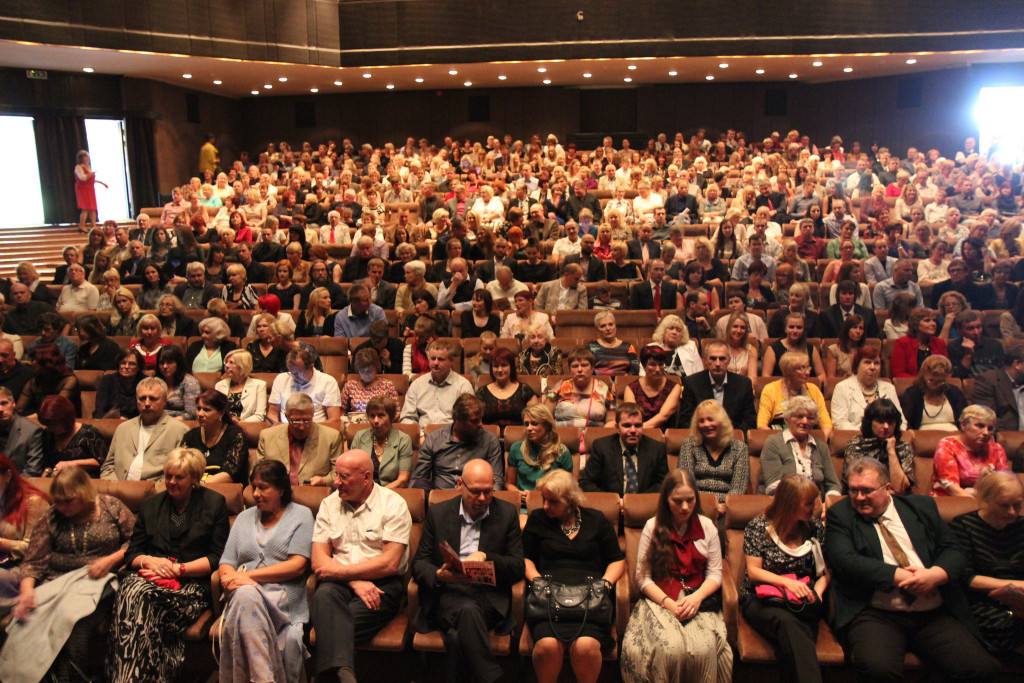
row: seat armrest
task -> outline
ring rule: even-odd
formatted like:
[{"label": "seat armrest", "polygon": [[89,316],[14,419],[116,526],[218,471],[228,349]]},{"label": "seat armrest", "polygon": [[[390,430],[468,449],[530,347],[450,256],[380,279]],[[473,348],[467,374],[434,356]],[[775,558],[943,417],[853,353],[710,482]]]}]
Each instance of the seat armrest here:
[{"label": "seat armrest", "polygon": [[210,575],[212,611],[215,617],[219,617],[223,610],[224,603],[226,598],[218,571],[215,569]]},{"label": "seat armrest", "polygon": [[414,579],[410,578],[408,583],[407,592],[408,613],[410,618],[414,618],[417,612],[419,606],[418,585]]},{"label": "seat armrest", "polygon": [[312,603],[313,596],[315,592],[318,585],[318,579],[316,574],[311,572],[308,577],[306,582],[307,594],[307,600]]},{"label": "seat armrest", "polygon": [[738,634],[738,591],[732,573],[731,565],[727,562],[723,564],[722,587],[721,587],[723,598],[723,615],[727,630],[727,638],[730,643],[736,643]]},{"label": "seat armrest", "polygon": [[629,572],[627,568],[623,573],[616,583],[616,626],[617,636],[620,642],[624,635],[630,615],[630,585]]}]

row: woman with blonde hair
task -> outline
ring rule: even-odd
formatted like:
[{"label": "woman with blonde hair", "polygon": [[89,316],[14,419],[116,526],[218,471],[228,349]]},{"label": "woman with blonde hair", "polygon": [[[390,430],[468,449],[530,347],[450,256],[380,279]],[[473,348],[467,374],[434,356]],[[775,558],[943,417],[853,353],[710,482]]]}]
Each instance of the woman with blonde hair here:
[{"label": "woman with blonde hair", "polygon": [[738,312],[733,312],[729,316],[722,338],[728,347],[730,358],[727,370],[750,377],[756,377],[758,353],[757,347],[749,343],[751,334],[750,323],[750,314]]},{"label": "woman with blonde hair", "polygon": [[729,272],[721,260],[713,256],[713,248],[710,240],[706,237],[697,237],[694,241],[694,259],[689,263],[696,263],[701,266],[703,273],[703,284],[722,285],[729,280]]},{"label": "woman with blonde hair", "polygon": [[670,473],[662,485],[655,514],[645,525],[639,541],[635,580],[642,598],[636,604],[623,637],[620,667],[625,683],[655,681],[688,681],[704,683],[729,683],[732,678],[733,653],[727,639],[720,589],[722,581],[722,548],[715,523],[702,514],[698,486],[689,471],[679,469]]},{"label": "woman with blonde hair", "polygon": [[664,315],[652,336],[653,342],[663,347],[670,355],[665,367],[666,374],[682,377],[703,370],[703,364],[697,344],[689,338],[687,328],[679,316],[672,314]]},{"label": "woman with blonde hair", "polygon": [[124,287],[119,287],[114,290],[112,298],[112,310],[108,324],[108,336],[131,336],[135,333],[139,317],[141,316],[141,311],[131,290]]},{"label": "woman with blonde hair", "polygon": [[823,430],[827,439],[833,428],[832,421],[825,404],[823,395],[817,385],[808,381],[811,374],[811,365],[807,355],[799,352],[788,352],[783,354],[779,362],[783,379],[768,384],[761,392],[757,421],[757,428],[785,428],[786,423],[784,416],[787,404],[795,398],[800,397],[809,398],[817,407],[816,424]]},{"label": "woman with blonde hair", "polygon": [[573,469],[573,462],[568,448],[560,442],[556,428],[555,419],[550,409],[542,404],[534,404],[526,407],[522,413],[523,431],[523,439],[512,444],[509,449],[505,478],[507,490],[521,492],[521,525],[525,525],[527,492],[536,489],[537,482],[554,469],[561,469],[571,473]]},{"label": "woman with blonde hair", "polygon": [[317,287],[310,293],[306,309],[299,314],[295,333],[297,337],[333,336],[334,324],[337,312],[332,310],[330,293],[326,287]]},{"label": "woman with blonde hair", "polygon": [[690,426],[690,436],[683,440],[679,453],[678,468],[688,472],[699,493],[713,493],[718,501],[718,511],[721,516],[725,514],[725,495],[744,495],[749,491],[750,479],[749,455],[746,443],[741,439],[735,439],[733,424],[722,404],[709,398],[697,405]]},{"label": "woman with blonde hair", "polygon": [[97,310],[113,310],[113,300],[117,290],[121,288],[120,272],[112,266],[102,273],[102,282],[101,293],[97,305]]}]

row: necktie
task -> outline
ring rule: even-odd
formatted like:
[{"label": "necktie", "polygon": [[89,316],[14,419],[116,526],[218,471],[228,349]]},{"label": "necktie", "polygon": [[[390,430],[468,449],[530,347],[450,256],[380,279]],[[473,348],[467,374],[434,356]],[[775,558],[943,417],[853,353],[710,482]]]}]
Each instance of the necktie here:
[{"label": "necktie", "polygon": [[662,308],[661,295],[661,286],[659,282],[654,285],[654,308],[657,316],[660,320]]},{"label": "necktie", "polygon": [[330,236],[329,243],[331,244],[335,244],[336,240],[335,234],[335,230],[333,227],[330,231]]},{"label": "necktie", "polygon": [[900,568],[906,568],[910,566],[910,561],[904,550],[899,544],[895,537],[887,527],[883,520],[880,518],[874,521],[878,526],[881,535],[886,545],[896,560]]},{"label": "necktie", "polygon": [[625,488],[624,493],[638,493],[639,489],[637,470],[633,460],[636,456],[636,450],[627,450],[624,454]]}]

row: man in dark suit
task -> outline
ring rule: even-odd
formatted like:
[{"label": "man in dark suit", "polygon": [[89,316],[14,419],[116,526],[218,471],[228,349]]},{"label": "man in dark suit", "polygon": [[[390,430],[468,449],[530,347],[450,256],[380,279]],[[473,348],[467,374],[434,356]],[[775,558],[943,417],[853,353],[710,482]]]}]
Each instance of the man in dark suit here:
[{"label": "man in dark suit", "polygon": [[600,259],[593,256],[593,250],[597,239],[588,233],[580,236],[580,242],[581,250],[579,255],[571,255],[565,258],[562,263],[562,268],[569,264],[574,263],[580,265],[583,273],[582,282],[596,283],[604,280],[606,276],[605,263]]},{"label": "man in dark suit", "polygon": [[[679,294],[678,288],[675,283],[665,278],[666,270],[666,264],[660,259],[655,259],[650,262],[648,269],[648,279],[631,285],[629,292],[630,310],[655,310],[659,315],[664,311],[672,311],[683,306],[683,296]],[[659,295],[656,303],[655,292]]]},{"label": "man in dark suit", "polygon": [[497,237],[494,242],[492,248],[493,255],[491,259],[482,262],[477,265],[475,269],[475,273],[480,280],[485,283],[489,283],[495,279],[497,269],[501,266],[507,266],[513,270],[515,266],[515,259],[508,257],[508,243],[506,239],[502,237]]},{"label": "man in dark suit", "polygon": [[905,652],[910,650],[937,671],[956,681],[990,681],[1000,667],[978,640],[967,600],[960,583],[968,562],[955,537],[940,516],[934,498],[917,495],[893,496],[887,465],[866,457],[852,464],[848,476],[850,496],[835,503],[827,511],[825,561],[833,575],[831,586],[835,608],[832,626],[861,681],[902,681]]},{"label": "man in dark suit", "polygon": [[627,493],[656,493],[669,472],[665,444],[642,434],[643,419],[641,409],[634,403],[623,403],[616,412],[617,433],[595,440],[584,469],[580,474],[579,481],[582,491],[599,492],[614,492],[621,496]]},{"label": "man in dark suit", "polygon": [[0,451],[10,459],[22,476],[29,477],[38,477],[43,473],[43,433],[39,425],[17,414],[15,410],[16,401],[12,392],[6,386],[0,386]]},{"label": "man in dark suit", "polygon": [[252,244],[246,242],[242,242],[237,244],[237,252],[238,262],[246,269],[246,279],[248,284],[269,284],[270,276],[267,268],[253,258]]},{"label": "man in dark suit", "polygon": [[325,261],[319,260],[314,260],[309,269],[310,281],[300,289],[300,309],[305,310],[311,293],[316,289],[321,288],[327,289],[331,299],[331,308],[337,310],[344,308],[349,305],[349,299],[344,289],[337,283],[330,279]]},{"label": "man in dark suit", "polygon": [[374,258],[367,265],[367,277],[354,284],[363,284],[370,291],[371,302],[386,310],[395,308],[397,287],[383,279],[385,268],[385,263],[382,259]]},{"label": "man in dark suit", "polygon": [[580,222],[580,211],[585,208],[590,209],[593,215],[594,223],[600,224],[603,217],[603,213],[600,202],[595,195],[587,191],[586,183],[580,179],[573,182],[573,194],[568,197],[564,205],[564,218]]},{"label": "man in dark suit", "polygon": [[786,205],[786,198],[784,194],[779,192],[772,192],[770,183],[767,181],[760,181],[758,185],[759,194],[755,198],[755,209],[764,206],[769,209],[769,215],[773,221],[781,224],[789,219],[785,211]]},{"label": "man in dark suit", "polygon": [[[503,671],[492,653],[488,633],[491,628],[501,635],[509,633],[515,625],[512,609],[511,586],[524,578],[525,565],[517,506],[493,497],[494,475],[491,465],[481,458],[467,462],[457,480],[458,497],[428,507],[418,551],[411,571],[420,591],[420,608],[414,616],[414,625],[421,634],[438,628],[444,635],[446,654],[446,681],[474,680],[487,683],[501,679]],[[439,547],[445,541],[463,560],[494,562],[496,585],[473,584],[465,573],[458,572],[446,562]]]},{"label": "man in dark suit", "polygon": [[688,429],[697,406],[705,400],[714,399],[721,403],[733,422],[733,428],[747,430],[756,428],[757,415],[754,403],[752,382],[749,378],[727,370],[730,357],[728,346],[724,341],[714,340],[705,345],[703,359],[707,371],[692,374],[683,378],[682,385],[683,389],[680,406],[680,425]]},{"label": "man in dark suit", "polygon": [[[64,264],[58,265],[55,269],[55,273],[51,284],[62,285],[70,284],[68,277],[68,268],[74,263],[79,263],[79,251],[77,247],[70,245],[63,248],[62,253]],[[91,263],[86,265],[91,268]]]},{"label": "man in dark suit", "polygon": [[[653,239],[653,229],[650,224],[642,223],[637,231],[638,239],[627,241],[628,259],[640,260],[646,263],[651,260],[659,258],[661,254],[661,244]],[[647,250],[647,255],[643,254],[645,246]]]},{"label": "man in dark suit", "polygon": [[[676,184],[677,192],[668,198],[665,204],[668,224],[675,223],[678,219],[683,223],[699,222],[699,210],[697,198],[688,192],[688,178],[680,177]],[[681,214],[684,218],[680,219]]]},{"label": "man in dark suit", "polygon": [[150,262],[145,256],[145,247],[141,240],[131,240],[128,246],[129,256],[123,260],[118,268],[122,284],[141,284],[143,281],[143,272],[145,268]]},{"label": "man in dark suit", "polygon": [[837,338],[845,320],[850,315],[856,314],[864,320],[865,338],[883,338],[874,311],[855,303],[859,292],[859,287],[854,281],[845,280],[838,283],[836,290],[837,303],[823,310],[818,317],[821,329],[821,335],[826,338]]},{"label": "man in dark suit", "polygon": [[938,310],[938,302],[942,295],[949,291],[957,291],[965,297],[972,308],[979,310],[984,303],[983,289],[971,280],[969,268],[966,262],[961,259],[952,259],[947,268],[950,278],[937,283],[932,287],[930,307]]},{"label": "man in dark suit", "polygon": [[810,309],[809,294],[807,286],[802,283],[794,283],[789,289],[789,305],[782,307],[773,313],[767,324],[768,333],[770,337],[785,337],[786,321],[791,312],[800,313],[804,316],[804,322],[805,336],[809,338],[821,337],[822,328],[818,313]]},{"label": "man in dark suit", "polygon": [[470,253],[473,247],[468,238],[468,227],[464,220],[458,219],[453,219],[449,233],[440,235],[432,248],[431,256],[433,261],[447,260],[447,245],[450,240],[458,240],[462,243],[463,249],[463,258],[470,258]]},{"label": "man in dark suit", "polygon": [[20,282],[16,282],[11,285],[9,293],[9,301],[10,307],[7,311],[4,321],[4,332],[17,335],[39,335],[39,315],[48,312],[57,312],[52,304],[33,299],[32,294],[27,286]]},{"label": "man in dark suit", "polygon": [[1003,358],[1003,368],[989,371],[976,378],[972,396],[972,402],[991,408],[996,414],[996,431],[1024,431],[1024,409],[1021,405],[1024,401],[1022,394],[1024,390],[1024,346],[1013,346],[1005,351]]}]

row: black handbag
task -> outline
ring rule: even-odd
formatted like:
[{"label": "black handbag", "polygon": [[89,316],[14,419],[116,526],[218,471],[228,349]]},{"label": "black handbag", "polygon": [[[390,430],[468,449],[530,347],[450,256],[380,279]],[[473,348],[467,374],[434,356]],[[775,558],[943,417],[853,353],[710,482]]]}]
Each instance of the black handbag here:
[{"label": "black handbag", "polygon": [[[581,584],[566,584],[554,580],[549,576],[540,576],[531,581],[526,598],[525,619],[529,625],[547,621],[558,639],[566,642],[577,639],[587,623],[608,626],[614,622],[615,607],[610,590],[604,580],[587,577],[587,581]],[[563,636],[570,628],[576,631],[570,636]]]}]

